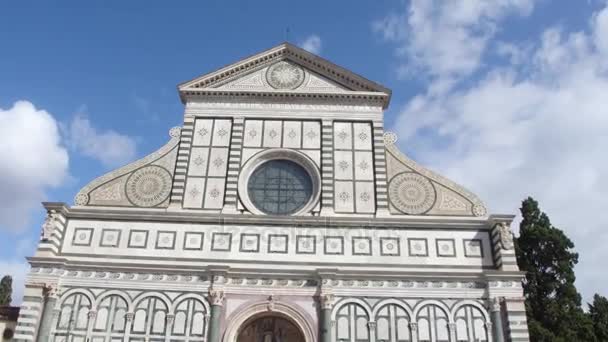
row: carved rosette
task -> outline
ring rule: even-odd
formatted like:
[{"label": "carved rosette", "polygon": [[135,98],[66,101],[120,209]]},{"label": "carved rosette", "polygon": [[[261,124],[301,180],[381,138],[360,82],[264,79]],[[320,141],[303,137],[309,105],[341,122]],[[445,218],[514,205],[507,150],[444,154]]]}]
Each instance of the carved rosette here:
[{"label": "carved rosette", "polygon": [[74,204],[78,206],[84,206],[88,204],[89,200],[89,198],[87,194],[83,193],[78,193],[80,194],[77,194],[74,200]]},{"label": "carved rosette", "polygon": [[223,306],[223,303],[225,299],[225,294],[223,290],[221,289],[213,289],[209,291],[209,297],[211,304],[212,305]]},{"label": "carved rosette", "polygon": [[487,211],[486,207],[482,204],[481,203],[477,203],[473,205],[472,212],[474,216],[478,217],[482,217],[487,215]]},{"label": "carved rosette", "polygon": [[513,234],[512,233],[509,224],[506,222],[500,222],[495,225],[498,230],[500,238],[501,248],[505,250],[510,250],[514,248]]},{"label": "carved rosette", "polygon": [[166,200],[170,194],[172,182],[171,173],[162,167],[154,165],[150,165],[137,170],[128,178],[125,191],[128,199],[133,205],[143,207],[152,207],[160,204]]},{"label": "carved rosette", "polygon": [[266,80],[271,87],[282,90],[289,89],[294,89],[300,87],[304,81],[305,77],[304,69],[298,66],[284,61],[280,61],[270,66],[266,73]]},{"label": "carved rosette", "polygon": [[177,126],[172,128],[171,128],[169,132],[170,137],[175,138],[180,137],[181,135],[181,127]]},{"label": "carved rosette", "polygon": [[389,193],[389,199],[392,205],[398,210],[405,214],[416,215],[425,213],[432,208],[436,200],[436,192],[434,187],[430,181],[425,177],[419,174],[411,172],[404,172],[393,177],[390,181],[388,189]]},{"label": "carved rosette", "polygon": [[398,138],[397,134],[393,132],[385,132],[383,136],[384,144],[387,145],[393,145],[397,142]]}]

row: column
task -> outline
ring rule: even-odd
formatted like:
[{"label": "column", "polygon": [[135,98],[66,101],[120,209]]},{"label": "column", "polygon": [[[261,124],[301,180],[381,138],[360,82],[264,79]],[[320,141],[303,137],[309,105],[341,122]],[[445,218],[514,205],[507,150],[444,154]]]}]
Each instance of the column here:
[{"label": "column", "polygon": [[456,341],[456,324],[452,322],[451,322],[447,325],[450,338],[450,341]]},{"label": "column", "polygon": [[224,290],[215,290],[213,289],[209,291],[209,297],[211,305],[209,323],[209,328],[207,342],[219,342],[220,338],[220,328],[223,302],[225,298]]},{"label": "column", "polygon": [[125,314],[125,321],[126,319],[125,326],[124,341],[129,341],[130,334],[132,327],[132,322],[134,318],[134,314],[133,312],[129,312]]},{"label": "column", "polygon": [[43,309],[40,323],[37,338],[36,340],[39,342],[46,342],[50,341],[50,333],[52,326],[53,319],[55,306],[57,301],[56,291],[56,287],[52,286],[46,286],[43,291],[44,296],[43,305]]},{"label": "column", "polygon": [[408,325],[410,326],[410,330],[412,335],[412,342],[418,342],[418,337],[417,324],[416,322],[412,322]]},{"label": "column", "polygon": [[492,302],[491,308],[491,312],[493,332],[494,342],[504,342],[504,336],[502,320],[500,298],[494,298]]},{"label": "column", "polygon": [[96,320],[97,312],[95,307],[92,307],[90,311],[88,313],[88,324],[86,336],[85,338],[88,340],[92,339],[91,338],[92,331],[96,322],[95,323]]},{"label": "column", "polygon": [[319,299],[321,307],[320,314],[320,322],[319,326],[320,332],[320,342],[331,342],[331,332],[332,326],[331,313],[333,306],[334,302],[334,298],[332,294],[325,293],[320,295]]},{"label": "column", "polygon": [[369,341],[371,342],[375,342],[376,340],[376,322],[374,321],[369,321],[368,324],[368,331]]},{"label": "column", "polygon": [[172,313],[169,313],[166,317],[166,328],[165,341],[168,342],[170,341],[171,336],[173,332],[173,325],[175,317],[176,316]]}]

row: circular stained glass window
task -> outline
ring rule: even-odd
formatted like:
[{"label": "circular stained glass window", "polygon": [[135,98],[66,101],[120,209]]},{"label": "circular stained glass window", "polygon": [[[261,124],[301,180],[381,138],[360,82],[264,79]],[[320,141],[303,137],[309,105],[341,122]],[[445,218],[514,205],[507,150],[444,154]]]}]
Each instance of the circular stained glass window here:
[{"label": "circular stained glass window", "polygon": [[306,205],[311,199],[313,190],[313,186],[311,178],[309,174],[302,166],[292,161],[280,159],[275,159],[264,163],[255,169],[249,178],[248,185],[248,193],[252,203],[261,211],[267,214],[276,215],[287,215],[296,213]]}]

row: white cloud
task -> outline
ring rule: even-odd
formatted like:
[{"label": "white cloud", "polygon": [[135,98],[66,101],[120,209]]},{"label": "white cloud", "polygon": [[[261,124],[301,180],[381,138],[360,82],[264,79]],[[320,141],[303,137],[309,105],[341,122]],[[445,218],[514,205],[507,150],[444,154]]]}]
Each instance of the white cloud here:
[{"label": "white cloud", "polygon": [[384,18],[373,23],[373,30],[382,34],[384,39],[398,43],[397,54],[405,58],[399,69],[402,77],[423,71],[433,78],[456,79],[470,74],[479,68],[485,50],[490,39],[495,35],[500,21],[510,15],[528,15],[533,10],[534,0],[498,0],[488,1],[482,0],[460,1],[428,0],[412,0],[404,13],[393,13]]},{"label": "white cloud", "polygon": [[83,113],[78,113],[71,121],[66,131],[68,146],[73,149],[84,155],[98,160],[103,163],[106,167],[114,167],[123,165],[134,159],[136,152],[136,141],[127,135],[123,135],[111,130],[100,132],[93,126],[88,118]]},{"label": "white cloud", "polygon": [[299,44],[301,48],[302,48],[314,54],[320,54],[322,46],[322,42],[320,37],[317,35],[313,34],[306,38],[303,42]]},{"label": "white cloud", "polygon": [[45,198],[45,193],[47,189],[60,186],[68,177],[68,153],[62,145],[57,122],[52,115],[41,109],[37,109],[32,103],[25,101],[18,101],[10,108],[6,110],[0,108],[0,170],[0,223],[0,229],[19,230],[27,223],[30,210],[37,207]]},{"label": "white cloud", "polygon": [[[401,145],[423,163],[468,186],[486,200],[494,213],[517,213],[522,199],[529,195],[536,198],[555,224],[572,238],[580,255],[580,262],[577,267],[578,287],[588,301],[595,292],[604,293],[608,277],[603,266],[608,254],[604,246],[608,241],[608,195],[608,161],[606,149],[608,145],[608,36],[608,6],[592,16],[587,31],[571,32],[549,27],[537,40],[522,47],[512,42],[501,42],[501,53],[509,57],[502,65],[489,65],[483,73],[476,68],[484,62],[483,56],[492,30],[464,31],[478,47],[451,46],[444,51],[437,51],[438,47],[424,45],[415,37],[398,46],[399,51],[414,51],[415,55],[426,56],[439,52],[440,56],[427,62],[421,60],[431,78],[427,91],[413,98],[398,115],[394,129],[399,133]],[[469,74],[473,69],[483,74],[467,79],[469,86],[443,87],[443,92],[433,91],[439,81],[457,74],[462,78]],[[444,60],[444,56],[468,56],[478,60],[472,65],[458,62],[453,65]],[[443,28],[446,24],[434,20],[428,37],[435,37],[438,27]],[[514,8],[526,14],[531,5],[521,0]],[[397,35],[388,23],[383,29],[388,39]],[[496,25],[496,12],[485,16]],[[454,19],[448,19],[447,26],[453,28]],[[512,1],[500,1],[503,7]],[[423,6],[414,1],[411,6]],[[431,44],[441,45],[441,40]]]}]

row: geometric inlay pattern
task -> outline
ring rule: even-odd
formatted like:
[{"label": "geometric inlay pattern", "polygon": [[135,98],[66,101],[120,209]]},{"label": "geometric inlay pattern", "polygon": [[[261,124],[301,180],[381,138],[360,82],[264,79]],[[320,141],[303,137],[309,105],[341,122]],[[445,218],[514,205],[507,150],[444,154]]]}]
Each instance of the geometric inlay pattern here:
[{"label": "geometric inlay pattern", "polygon": [[409,255],[412,256],[428,256],[428,250],[427,239],[423,238],[411,238],[409,239],[408,240],[408,245]]},{"label": "geometric inlay pattern", "polygon": [[464,240],[463,240],[465,256],[468,257],[483,257],[483,251],[482,244],[481,240],[477,239],[466,239]]},{"label": "geometric inlay pattern", "polygon": [[454,257],[456,256],[455,247],[455,243],[454,239],[436,239],[436,251],[438,256],[443,257]]},{"label": "geometric inlay pattern", "polygon": [[387,237],[385,238],[381,238],[379,239],[380,243],[380,254],[383,256],[400,256],[400,238]]}]

